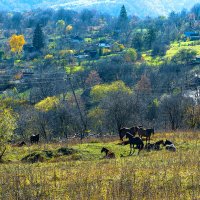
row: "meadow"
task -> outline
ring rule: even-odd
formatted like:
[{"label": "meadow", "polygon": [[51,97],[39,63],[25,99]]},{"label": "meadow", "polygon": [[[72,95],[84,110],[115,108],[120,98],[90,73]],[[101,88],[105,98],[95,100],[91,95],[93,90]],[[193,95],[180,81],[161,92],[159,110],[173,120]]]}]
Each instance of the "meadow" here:
[{"label": "meadow", "polygon": [[[174,142],[177,148],[177,152],[168,152],[163,146],[161,151],[154,151],[148,152],[144,150],[137,156],[137,149],[133,156],[128,156],[129,152],[129,145],[125,146],[119,145],[120,141],[116,138],[92,139],[83,140],[81,144],[80,141],[73,141],[66,143],[61,143],[43,144],[20,147],[9,147],[4,158],[4,162],[0,164],[0,199],[25,199],[30,200],[34,199],[63,200],[117,200],[148,199],[163,200],[167,199],[196,200],[200,199],[200,132],[176,132],[174,133],[156,133],[153,137],[153,142],[162,139],[168,139]],[[21,161],[25,156],[34,152],[42,153],[51,152],[51,156],[44,156],[41,162],[32,163]],[[106,147],[116,153],[116,159],[103,159],[104,155],[100,152],[102,147]],[[57,153],[59,148],[73,149],[74,151],[70,154],[66,155]]]}]

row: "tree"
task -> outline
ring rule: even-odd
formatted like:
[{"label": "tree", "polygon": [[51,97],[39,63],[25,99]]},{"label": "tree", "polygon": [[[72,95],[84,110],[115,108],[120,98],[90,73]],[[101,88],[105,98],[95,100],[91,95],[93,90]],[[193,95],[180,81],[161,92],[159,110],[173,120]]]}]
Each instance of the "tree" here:
[{"label": "tree", "polygon": [[134,34],[132,42],[132,47],[138,50],[139,51],[141,51],[143,44],[143,40],[142,33],[138,33]]},{"label": "tree", "polygon": [[152,28],[150,28],[150,30],[149,28],[147,32],[144,36],[144,43],[146,44],[146,48],[149,49],[151,49],[152,45],[156,38],[156,31]]},{"label": "tree", "polygon": [[118,20],[118,25],[121,30],[123,30],[128,24],[128,18],[126,9],[124,5],[121,7],[120,14]]},{"label": "tree", "polygon": [[58,32],[62,34],[63,34],[63,33],[65,26],[65,21],[63,20],[58,20],[56,24]]},{"label": "tree", "polygon": [[109,128],[111,132],[112,131],[119,131],[122,127],[127,126],[132,119],[135,113],[135,100],[133,100],[132,95],[129,91],[129,88],[127,91],[122,88],[118,88],[118,90],[113,91],[109,91],[105,97],[101,100],[100,107],[103,111],[104,117],[104,126]]},{"label": "tree", "polygon": [[2,160],[2,158],[6,150],[6,144],[8,140],[10,140],[17,126],[16,121],[16,117],[12,110],[7,108],[4,108],[0,110],[0,160]]},{"label": "tree", "polygon": [[171,95],[165,96],[161,99],[161,103],[160,107],[161,111],[166,118],[169,122],[172,130],[175,130],[181,127],[182,123],[188,107],[190,106],[190,99],[188,99],[184,97],[180,94],[176,95]]},{"label": "tree", "polygon": [[138,81],[137,85],[137,89],[139,93],[142,93],[147,92],[147,93],[151,91],[151,82],[149,78],[144,74],[143,76],[142,74],[140,81]]},{"label": "tree", "polygon": [[137,59],[137,54],[136,50],[132,48],[128,48],[125,52],[124,54],[124,58],[126,62],[135,62]]},{"label": "tree", "polygon": [[198,4],[195,4],[191,10],[191,12],[195,15],[195,19],[198,20],[200,19],[200,3],[196,3]]},{"label": "tree", "polygon": [[98,72],[97,72],[94,70],[92,70],[89,74],[85,82],[86,82],[87,85],[91,87],[99,84],[102,82],[101,78],[99,76]]},{"label": "tree", "polygon": [[33,44],[33,48],[34,46],[36,50],[41,50],[44,46],[44,36],[40,25],[38,23],[37,25],[34,32],[33,36],[33,40],[32,42]]},{"label": "tree", "polygon": [[26,42],[23,35],[18,35],[14,34],[14,36],[13,34],[9,40],[9,44],[12,52],[17,53],[19,54],[22,50],[24,45]]}]

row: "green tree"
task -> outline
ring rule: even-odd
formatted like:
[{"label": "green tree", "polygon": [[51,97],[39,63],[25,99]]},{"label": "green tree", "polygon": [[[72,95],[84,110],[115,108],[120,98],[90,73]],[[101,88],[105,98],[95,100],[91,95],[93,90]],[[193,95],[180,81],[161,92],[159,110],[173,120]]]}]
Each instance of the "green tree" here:
[{"label": "green tree", "polygon": [[139,51],[141,51],[143,44],[143,40],[142,33],[138,33],[134,34],[132,42],[132,47],[138,50]]},{"label": "green tree", "polygon": [[156,31],[152,28],[148,29],[148,30],[144,37],[144,43],[146,44],[146,48],[149,49],[153,48],[152,47],[152,45],[156,38]]},{"label": "green tree", "polygon": [[118,20],[118,25],[121,30],[122,30],[127,27],[128,23],[128,18],[126,9],[124,5],[121,7],[120,14]]},{"label": "green tree", "polygon": [[34,31],[33,38],[33,42],[32,40],[33,46],[34,46],[36,50],[41,50],[44,46],[44,36],[40,25],[38,23]]},{"label": "green tree", "polygon": [[137,59],[137,54],[136,50],[132,48],[128,48],[125,52],[124,54],[124,58],[126,62],[135,62]]}]

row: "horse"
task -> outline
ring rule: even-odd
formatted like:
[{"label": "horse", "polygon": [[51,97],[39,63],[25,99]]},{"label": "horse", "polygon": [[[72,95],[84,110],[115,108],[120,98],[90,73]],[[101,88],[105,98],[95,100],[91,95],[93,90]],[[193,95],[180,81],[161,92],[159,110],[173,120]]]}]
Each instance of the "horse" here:
[{"label": "horse", "polygon": [[164,141],[162,140],[160,140],[156,142],[155,143],[154,145],[156,150],[160,150],[160,145],[162,144],[164,147]]},{"label": "horse", "polygon": [[17,147],[21,147],[27,144],[23,141],[21,143],[20,141],[17,145],[19,146]]},{"label": "horse", "polygon": [[23,141],[21,142],[16,143],[18,144],[14,144],[11,146],[16,147],[21,147],[27,144]]},{"label": "horse", "polygon": [[164,144],[164,146],[168,145],[172,145],[174,143],[168,140],[166,140]]},{"label": "horse", "polygon": [[143,138],[141,137],[146,137],[146,145],[147,143],[147,139],[149,142],[150,143],[151,134],[154,134],[154,128],[149,129],[145,129],[141,127],[138,127],[138,134],[141,139]]},{"label": "horse", "polygon": [[30,140],[31,144],[35,144],[34,143],[38,144],[39,140],[39,134],[35,135],[30,136]]},{"label": "horse", "polygon": [[124,141],[123,140],[123,139],[127,132],[128,132],[134,136],[135,136],[138,130],[138,127],[134,127],[136,126],[130,128],[126,128],[126,127],[120,129],[119,132],[120,140]]},{"label": "horse", "polygon": [[105,152],[106,154],[104,158],[109,158],[107,159],[115,158],[115,154],[106,148],[104,147],[101,149],[101,153]]},{"label": "horse", "polygon": [[[138,156],[140,152],[144,147],[144,144],[141,138],[137,137],[135,137],[131,134],[128,132],[126,134],[126,138],[130,139],[129,140],[130,147],[130,151],[129,155],[132,155],[134,152],[131,151],[134,149],[132,148],[137,149],[139,150],[138,152]],[[134,148],[134,145],[136,145],[136,147]]]},{"label": "horse", "polygon": [[159,140],[161,141],[158,141],[152,144],[148,143],[145,145],[145,149],[150,150],[148,151],[153,150],[160,150],[160,146],[161,144],[164,145],[164,141],[163,140]]}]

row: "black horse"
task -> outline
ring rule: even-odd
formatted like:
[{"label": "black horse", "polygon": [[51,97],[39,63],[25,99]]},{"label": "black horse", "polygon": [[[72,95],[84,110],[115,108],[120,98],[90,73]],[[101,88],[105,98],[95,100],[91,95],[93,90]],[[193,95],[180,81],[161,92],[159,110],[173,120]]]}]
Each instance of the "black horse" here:
[{"label": "black horse", "polygon": [[172,145],[174,143],[168,140],[166,140],[164,144],[164,146],[168,145]]},{"label": "black horse", "polygon": [[35,144],[34,143],[38,144],[39,140],[39,134],[35,135],[30,136],[30,140],[31,144]]},{"label": "black horse", "polygon": [[[129,155],[131,155],[135,152],[134,151],[132,152],[133,149],[137,149],[139,150],[138,152],[138,156],[140,152],[144,147],[144,144],[141,138],[137,137],[135,137],[128,132],[126,134],[126,138],[130,139],[129,140],[130,147],[130,151]],[[133,146],[137,145],[136,146],[136,147]]]},{"label": "black horse", "polygon": [[134,127],[136,126],[130,128],[126,128],[126,127],[120,129],[119,132],[119,134],[120,140],[124,141],[123,140],[123,139],[127,132],[134,136],[135,136],[138,130],[138,127]]}]

